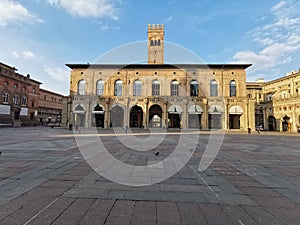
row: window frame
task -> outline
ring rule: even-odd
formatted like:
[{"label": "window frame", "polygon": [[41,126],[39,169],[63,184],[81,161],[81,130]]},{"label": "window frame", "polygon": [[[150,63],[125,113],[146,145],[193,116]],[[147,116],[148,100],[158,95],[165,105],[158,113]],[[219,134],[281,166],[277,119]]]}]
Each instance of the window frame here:
[{"label": "window frame", "polygon": [[237,88],[236,85],[237,87],[236,82],[235,80],[231,80],[229,84],[229,91],[230,97],[236,97],[237,95]]},{"label": "window frame", "polygon": [[160,82],[157,80],[153,80],[152,83],[152,96],[159,96],[160,94]]},{"label": "window frame", "polygon": [[[197,97],[199,94],[199,89],[198,91],[199,85],[197,80],[191,80],[190,85],[190,96],[193,97]],[[193,91],[192,87],[195,86],[195,88]]]},{"label": "window frame", "polygon": [[218,83],[214,78],[212,81],[211,79],[210,86],[210,97],[218,97]]},{"label": "window frame", "polygon": [[77,94],[80,95],[85,95],[86,91],[85,93],[86,89],[86,82],[83,78],[82,80],[78,81]]},{"label": "window frame", "polygon": [[133,84],[133,96],[141,96],[142,90],[141,91],[142,87],[142,82],[139,80],[135,80]]},{"label": "window frame", "polygon": [[96,84],[96,95],[100,96],[103,95],[104,95],[104,81],[101,79],[97,81]]},{"label": "window frame", "polygon": [[114,96],[122,96],[122,87],[123,83],[122,80],[119,79],[115,81],[114,86]]},{"label": "window frame", "polygon": [[170,90],[170,95],[173,96],[179,96],[179,82],[177,80],[173,80],[171,81]]},{"label": "window frame", "polygon": [[2,101],[3,99],[3,104],[9,104],[9,98],[10,94],[8,92],[4,92],[3,94],[3,98]]}]

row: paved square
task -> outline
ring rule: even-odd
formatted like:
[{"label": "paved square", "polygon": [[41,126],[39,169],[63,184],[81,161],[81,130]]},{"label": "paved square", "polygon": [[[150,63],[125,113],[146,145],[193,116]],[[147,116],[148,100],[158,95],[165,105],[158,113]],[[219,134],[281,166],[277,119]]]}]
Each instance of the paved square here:
[{"label": "paved square", "polygon": [[[189,162],[177,173],[169,179],[153,185],[141,187],[126,186],[109,181],[94,171],[85,161],[79,151],[72,132],[59,128],[35,127],[37,128],[0,128],[1,147],[0,164],[0,225],[19,224],[135,224],[139,225],[156,224],[236,224],[240,225],[247,224],[284,224],[295,225],[300,223],[300,136],[265,133],[249,135],[236,133],[226,134],[219,153],[211,165],[203,173],[198,170],[199,163],[209,136],[209,132],[201,132],[197,148]],[[173,148],[179,138],[179,134],[172,132],[168,132],[163,141],[155,150],[144,152],[137,152],[126,148],[120,143],[111,130],[100,131],[102,141],[112,155],[117,159],[129,165],[146,165],[160,161],[172,153]],[[86,135],[84,129],[81,135]]]}]

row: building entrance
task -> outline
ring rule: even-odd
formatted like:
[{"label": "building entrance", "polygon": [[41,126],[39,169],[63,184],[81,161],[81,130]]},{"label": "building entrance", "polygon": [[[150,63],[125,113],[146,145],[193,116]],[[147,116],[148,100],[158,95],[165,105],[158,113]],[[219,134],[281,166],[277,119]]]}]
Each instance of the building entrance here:
[{"label": "building entrance", "polygon": [[104,128],[104,113],[105,113],[103,109],[103,107],[98,104],[94,107],[94,111],[93,109],[92,114],[94,114],[94,118],[91,119],[93,119],[92,124],[92,126]]},{"label": "building entrance", "polygon": [[158,105],[152,105],[149,110],[149,128],[161,128],[162,126],[162,108]]},{"label": "building entrance", "polygon": [[136,105],[134,106],[133,106],[130,112],[130,127],[137,127],[142,128],[143,126],[143,111],[141,107]]},{"label": "building entrance", "polygon": [[229,117],[229,128],[232,129],[240,129],[240,115],[234,115],[230,114]]},{"label": "building entrance", "polygon": [[110,116],[111,121],[110,123],[111,127],[123,127],[124,125],[124,111],[122,107],[118,105],[114,106],[111,110],[111,118]]}]

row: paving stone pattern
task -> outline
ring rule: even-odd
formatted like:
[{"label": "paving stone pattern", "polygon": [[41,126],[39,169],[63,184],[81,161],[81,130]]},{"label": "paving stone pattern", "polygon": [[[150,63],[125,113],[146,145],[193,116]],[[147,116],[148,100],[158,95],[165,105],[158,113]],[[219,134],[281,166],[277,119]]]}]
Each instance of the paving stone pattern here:
[{"label": "paving stone pattern", "polygon": [[[295,135],[262,133],[253,135],[249,135],[241,133],[227,133],[217,157],[207,169],[201,173],[198,169],[199,163],[209,138],[209,132],[200,132],[197,148],[189,162],[178,172],[172,177],[160,183],[142,187],[126,186],[109,181],[94,171],[83,159],[77,146],[73,133],[65,129],[57,128],[37,127],[33,128],[0,128],[1,145],[0,166],[0,225],[32,225],[99,224],[166,225],[187,224],[191,225],[202,224],[233,224],[242,225],[251,224],[274,225],[279,224],[296,225],[300,224],[300,135]],[[138,166],[152,164],[161,160],[171,154],[181,134],[171,132],[167,133],[163,142],[156,148],[150,151],[142,152],[126,148],[114,135],[112,130],[101,130],[99,133],[104,144],[111,154],[117,159],[125,163]],[[142,131],[135,131],[142,137]],[[153,153],[160,151],[158,157]],[[89,131],[81,130],[84,135]]]}]

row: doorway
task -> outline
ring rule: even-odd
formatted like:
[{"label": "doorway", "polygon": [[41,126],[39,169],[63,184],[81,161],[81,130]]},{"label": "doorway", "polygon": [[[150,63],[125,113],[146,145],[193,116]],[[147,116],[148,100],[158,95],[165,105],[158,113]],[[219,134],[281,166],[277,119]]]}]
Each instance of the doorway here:
[{"label": "doorway", "polygon": [[132,107],[130,113],[130,127],[141,128],[143,127],[143,111],[141,107],[136,105]]},{"label": "doorway", "polygon": [[238,115],[230,114],[229,117],[229,128],[232,129],[240,129],[240,115]]},{"label": "doorway", "polygon": [[111,127],[123,127],[124,125],[124,112],[123,108],[118,105],[114,106],[111,110]]},{"label": "doorway", "polygon": [[154,104],[156,105],[152,105],[149,110],[149,128],[161,128],[162,126],[162,108],[158,105]]}]

